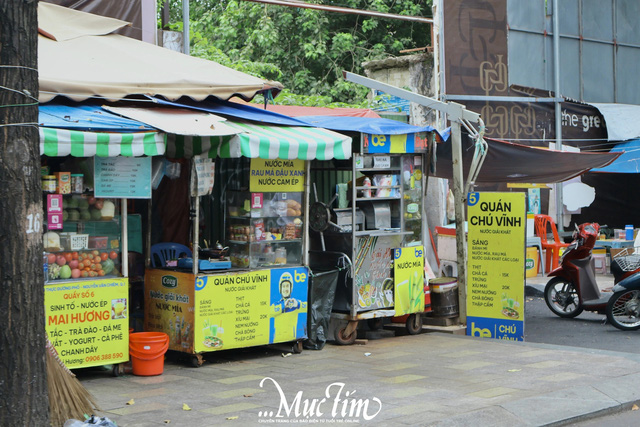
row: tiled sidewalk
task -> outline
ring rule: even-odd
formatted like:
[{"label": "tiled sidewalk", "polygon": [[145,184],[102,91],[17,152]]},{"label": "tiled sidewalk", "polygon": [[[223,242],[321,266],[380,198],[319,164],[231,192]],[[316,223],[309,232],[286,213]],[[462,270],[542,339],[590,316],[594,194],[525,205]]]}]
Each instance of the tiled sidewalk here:
[{"label": "tiled sidewalk", "polygon": [[[602,411],[620,409],[640,398],[640,358],[634,355],[529,343],[516,343],[432,333],[412,336],[390,336],[368,341],[366,345],[336,346],[328,343],[322,351],[306,350],[293,355],[268,347],[205,354],[205,365],[198,368],[188,367],[188,363],[168,357],[163,375],[152,377],[124,376],[115,378],[102,371],[79,372],[80,380],[97,398],[106,416],[124,427],[169,425],[198,427],[233,425],[358,423],[385,426],[486,426],[547,425]],[[297,416],[295,402],[298,395],[299,407]],[[305,404],[313,410],[304,413]],[[183,410],[183,403],[191,409]],[[287,405],[291,415],[286,416]]]}]

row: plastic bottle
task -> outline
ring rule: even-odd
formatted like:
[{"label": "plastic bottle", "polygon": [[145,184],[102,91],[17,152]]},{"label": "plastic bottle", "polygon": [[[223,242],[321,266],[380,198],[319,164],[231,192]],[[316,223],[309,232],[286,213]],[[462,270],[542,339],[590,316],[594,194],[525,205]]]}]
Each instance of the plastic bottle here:
[{"label": "plastic bottle", "polygon": [[[366,187],[371,187],[371,181],[369,177],[365,177],[363,181],[363,186]],[[367,198],[371,198],[371,189],[369,188],[370,189],[365,189],[363,192],[363,197]]]}]

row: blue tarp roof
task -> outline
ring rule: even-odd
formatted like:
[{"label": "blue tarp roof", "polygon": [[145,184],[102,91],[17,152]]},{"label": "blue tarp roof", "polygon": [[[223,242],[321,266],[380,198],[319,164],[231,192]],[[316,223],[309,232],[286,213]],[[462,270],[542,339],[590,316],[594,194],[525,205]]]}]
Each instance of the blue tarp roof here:
[{"label": "blue tarp roof", "polygon": [[432,126],[419,127],[393,120],[380,118],[321,116],[300,116],[296,118],[254,107],[236,103],[216,100],[173,102],[154,97],[149,97],[160,105],[166,105],[189,108],[229,117],[237,118],[267,124],[294,126],[307,126],[318,127],[336,131],[350,131],[366,133],[376,135],[382,134],[389,135],[434,131]]},{"label": "blue tarp roof", "polygon": [[48,103],[39,105],[39,116],[38,123],[43,127],[98,132],[139,132],[152,130],[156,129],[143,123],[116,115],[102,109],[100,105],[86,104],[81,104],[71,105],[52,103]]},{"label": "blue tarp roof", "polygon": [[607,166],[603,168],[593,169],[589,172],[615,173],[640,173],[640,139],[633,139],[617,145],[609,151],[612,153],[619,152],[623,152],[617,159]]}]

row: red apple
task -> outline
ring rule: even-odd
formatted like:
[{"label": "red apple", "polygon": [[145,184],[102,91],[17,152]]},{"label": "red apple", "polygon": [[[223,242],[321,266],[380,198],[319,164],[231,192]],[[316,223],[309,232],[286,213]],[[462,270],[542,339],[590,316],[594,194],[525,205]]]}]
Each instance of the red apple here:
[{"label": "red apple", "polygon": [[78,278],[80,277],[82,273],[80,269],[74,268],[76,269],[72,269],[71,276],[72,274],[72,278]]},{"label": "red apple", "polygon": [[72,260],[68,262],[69,266],[73,271],[73,269],[77,269],[79,264],[79,262],[76,258],[76,260]]},{"label": "red apple", "polygon": [[56,254],[51,253],[47,255],[47,259],[49,264],[52,264],[56,262],[56,258],[57,258]]},{"label": "red apple", "polygon": [[60,255],[56,257],[56,263],[61,266],[65,265],[66,263],[66,258],[64,256]]}]

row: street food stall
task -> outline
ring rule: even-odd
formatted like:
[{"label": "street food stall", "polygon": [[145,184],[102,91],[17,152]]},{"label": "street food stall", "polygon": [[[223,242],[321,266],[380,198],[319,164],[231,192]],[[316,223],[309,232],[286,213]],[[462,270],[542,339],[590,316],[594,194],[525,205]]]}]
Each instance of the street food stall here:
[{"label": "street food stall", "polygon": [[[366,320],[369,327],[375,329],[380,327],[384,318],[402,319],[409,333],[414,334],[422,330],[422,314],[425,309],[424,246],[427,231],[423,218],[425,210],[426,178],[429,165],[429,147],[433,145],[433,128],[412,126],[383,119],[339,118],[345,122],[341,125],[336,118],[301,118],[334,129],[360,130],[360,148],[349,161],[335,161],[330,166],[312,164],[312,172],[317,179],[312,184],[316,190],[316,201],[310,207],[311,249],[315,251],[337,253],[351,262],[351,268],[339,282],[336,292],[330,329],[339,344],[353,344],[359,321]],[[373,134],[374,130],[390,132],[386,134]],[[373,127],[367,128],[366,121]]]},{"label": "street food stall", "polygon": [[[169,135],[166,157],[168,165],[181,164],[180,179],[163,179],[155,194],[153,216],[190,219],[190,234],[182,235],[170,233],[176,222],[161,218],[162,232],[148,238],[151,249],[145,277],[145,331],[166,332],[170,336],[169,349],[188,354],[194,367],[203,364],[203,353],[236,348],[283,343],[293,343],[292,351],[302,351],[301,340],[307,337],[308,282],[310,273],[306,265],[309,180],[308,168],[311,160],[347,159],[351,154],[351,139],[335,132],[309,127],[258,125],[247,122],[226,120],[219,123],[231,129],[231,134],[214,136]],[[190,194],[184,207],[172,200],[163,200],[163,194]],[[170,256],[160,256],[162,247],[181,244]],[[170,190],[171,186],[181,186],[182,190]],[[183,215],[168,212],[182,209]]]},{"label": "street food stall", "polygon": [[138,122],[117,117],[102,111],[95,105],[72,106],[59,104],[42,104],[40,108],[40,152],[42,156],[42,178],[44,217],[44,234],[45,306],[46,332],[67,368],[78,368],[112,365],[114,376],[122,371],[121,362],[129,361],[129,336],[131,313],[129,293],[128,258],[129,243],[127,199],[149,197],[151,193],[151,156],[164,154],[165,135]]}]

